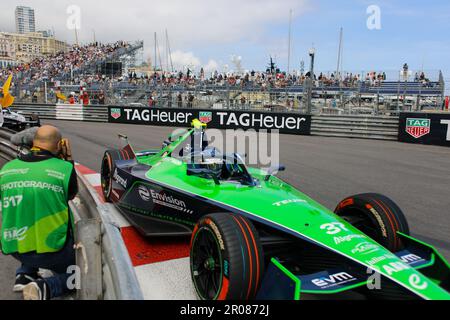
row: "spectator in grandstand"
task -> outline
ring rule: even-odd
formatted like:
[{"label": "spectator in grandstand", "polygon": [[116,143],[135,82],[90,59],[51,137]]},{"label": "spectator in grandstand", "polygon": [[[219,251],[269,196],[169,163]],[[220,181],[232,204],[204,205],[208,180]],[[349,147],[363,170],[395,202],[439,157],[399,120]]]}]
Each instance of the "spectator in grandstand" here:
[{"label": "spectator in grandstand", "polygon": [[240,98],[241,104],[243,107],[246,103],[246,99],[244,95],[241,95],[241,100]]},{"label": "spectator in grandstand", "polygon": [[89,95],[87,91],[84,91],[81,97],[82,103],[85,106],[89,105]]},{"label": "spectator in grandstand", "polygon": [[149,104],[148,102],[149,107],[153,107],[155,103],[154,99],[155,98],[151,95],[149,99]]},{"label": "spectator in grandstand", "polygon": [[100,105],[104,105],[105,103],[105,96],[103,91],[100,91],[99,95],[98,93],[98,102]]},{"label": "spectator in grandstand", "polygon": [[76,103],[75,94],[73,91],[69,96],[68,99],[69,104],[74,104]]},{"label": "spectator in grandstand", "polygon": [[190,91],[187,97],[188,103],[188,108],[192,108],[193,106],[193,102],[195,98],[193,94]]}]

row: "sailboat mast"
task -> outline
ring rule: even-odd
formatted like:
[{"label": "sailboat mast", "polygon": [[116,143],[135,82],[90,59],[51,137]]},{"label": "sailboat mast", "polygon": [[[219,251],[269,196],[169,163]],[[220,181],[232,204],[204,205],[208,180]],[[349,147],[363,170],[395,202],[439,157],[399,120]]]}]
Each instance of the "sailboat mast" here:
[{"label": "sailboat mast", "polygon": [[341,69],[340,71],[342,60],[341,62],[342,56],[342,49],[343,33],[343,29],[341,26],[340,31],[339,43],[338,54],[337,66],[336,73],[336,78],[339,77],[340,79],[340,75]]},{"label": "sailboat mast", "polygon": [[288,38],[289,36],[288,43],[288,60],[287,73],[289,76],[290,71],[290,67],[291,51],[291,38],[292,20],[292,9],[290,9],[289,14],[289,33]]},{"label": "sailboat mast", "polygon": [[167,28],[166,31],[166,38],[168,50],[169,58],[171,67],[171,71],[174,72],[173,63],[172,59],[170,43]]},{"label": "sailboat mast", "polygon": [[157,67],[157,35],[155,31],[154,33],[154,71],[156,71]]},{"label": "sailboat mast", "polygon": [[156,43],[156,46],[158,54],[160,69],[162,72],[163,70],[163,66],[161,56],[159,45],[157,39],[155,39]]}]

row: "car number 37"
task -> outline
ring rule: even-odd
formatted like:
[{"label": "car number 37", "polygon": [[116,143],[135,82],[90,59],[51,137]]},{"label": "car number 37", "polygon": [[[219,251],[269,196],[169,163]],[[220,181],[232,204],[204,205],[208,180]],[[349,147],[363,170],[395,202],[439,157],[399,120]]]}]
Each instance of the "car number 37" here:
[{"label": "car number 37", "polygon": [[345,226],[344,224],[340,223],[336,222],[338,223],[329,223],[321,225],[319,229],[328,231],[325,233],[332,235],[340,233],[342,231],[349,231]]}]

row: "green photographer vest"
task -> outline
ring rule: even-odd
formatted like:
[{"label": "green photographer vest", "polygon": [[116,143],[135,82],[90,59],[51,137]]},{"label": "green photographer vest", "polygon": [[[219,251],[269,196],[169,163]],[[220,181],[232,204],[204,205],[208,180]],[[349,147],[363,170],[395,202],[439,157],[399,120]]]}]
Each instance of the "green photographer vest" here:
[{"label": "green photographer vest", "polygon": [[6,164],[0,171],[0,197],[2,212],[1,241],[1,249],[4,254],[36,252],[37,253],[47,253],[56,252],[63,248],[67,237],[70,211],[68,207],[68,191],[70,178],[73,168],[71,163],[54,158],[38,162],[26,162],[16,159]]}]

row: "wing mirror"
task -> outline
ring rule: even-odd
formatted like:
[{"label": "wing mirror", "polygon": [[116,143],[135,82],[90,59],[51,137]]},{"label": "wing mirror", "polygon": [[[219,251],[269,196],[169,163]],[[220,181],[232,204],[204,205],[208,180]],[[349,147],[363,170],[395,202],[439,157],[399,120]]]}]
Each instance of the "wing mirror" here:
[{"label": "wing mirror", "polygon": [[270,177],[278,173],[278,172],[282,172],[286,170],[286,167],[283,165],[277,165],[279,166],[274,166],[268,169],[270,170],[267,171],[267,175],[265,176],[264,181],[269,181]]}]

